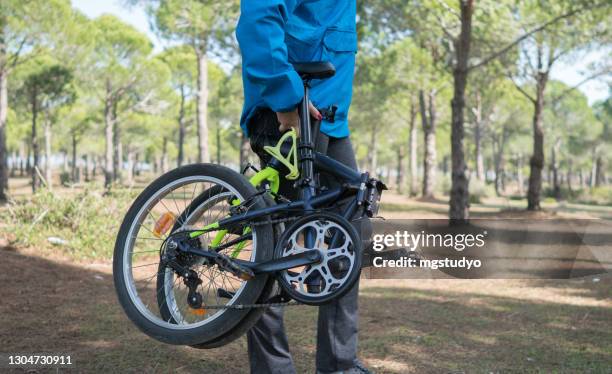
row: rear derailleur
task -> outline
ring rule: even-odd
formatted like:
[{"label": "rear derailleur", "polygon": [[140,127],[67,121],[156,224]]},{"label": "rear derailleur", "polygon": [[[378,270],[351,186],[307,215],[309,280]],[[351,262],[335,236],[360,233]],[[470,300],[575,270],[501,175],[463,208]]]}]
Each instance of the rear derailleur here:
[{"label": "rear derailleur", "polygon": [[182,277],[185,285],[188,289],[188,303],[191,308],[198,309],[202,308],[202,295],[196,290],[203,282],[196,272],[190,267],[200,265],[210,266],[216,264],[221,271],[226,271],[243,280],[252,280],[255,276],[254,272],[250,269],[238,263],[231,257],[219,252],[207,250],[206,245],[198,238],[191,238],[187,232],[179,232],[174,234],[167,240],[161,260],[163,266],[172,268],[178,277]]}]

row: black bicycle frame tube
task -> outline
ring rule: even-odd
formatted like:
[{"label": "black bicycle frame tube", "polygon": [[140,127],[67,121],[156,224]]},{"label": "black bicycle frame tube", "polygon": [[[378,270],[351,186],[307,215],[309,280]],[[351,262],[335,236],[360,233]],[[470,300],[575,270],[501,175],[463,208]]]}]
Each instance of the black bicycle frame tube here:
[{"label": "black bicycle frame tube", "polygon": [[314,152],[314,163],[316,171],[322,171],[337,178],[342,183],[347,183],[357,188],[361,182],[361,173],[360,173],[341,163],[336,160],[329,157],[318,152]]},{"label": "black bicycle frame tube", "polygon": [[306,211],[314,209],[310,204],[310,198],[315,195],[314,176],[314,144],[313,142],[309,108],[309,84],[306,80],[304,83],[304,97],[298,108],[300,119],[300,135],[298,149],[299,147],[299,161],[301,169],[300,183],[301,193],[301,198],[306,202],[304,207]]},{"label": "black bicycle frame tube", "polygon": [[311,198],[307,202],[303,199],[259,209],[223,219],[218,222],[220,230],[224,228],[250,220],[284,211],[299,210],[305,209],[307,205],[313,208],[317,208],[336,201],[343,193],[345,189],[341,187],[332,189]]}]

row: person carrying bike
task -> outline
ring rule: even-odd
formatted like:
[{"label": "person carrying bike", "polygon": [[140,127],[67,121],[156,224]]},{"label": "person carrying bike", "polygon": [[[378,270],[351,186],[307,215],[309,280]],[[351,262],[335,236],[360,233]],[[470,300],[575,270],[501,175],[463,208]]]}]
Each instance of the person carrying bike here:
[{"label": "person carrying bike", "polygon": [[[317,150],[356,170],[358,168],[349,135],[348,115],[352,94],[352,87],[357,47],[356,20],[356,0],[242,0],[241,14],[236,33],[242,55],[243,84],[245,101],[240,125],[249,137],[253,149],[264,163],[267,156],[262,150],[264,145],[274,144],[282,133],[292,128],[299,130],[298,106],[304,95],[303,81],[292,64],[319,61],[330,61],[336,69],[335,75],[325,80],[311,80],[309,112],[314,121],[320,121],[320,133],[317,137]],[[316,363],[317,373],[370,373],[357,358],[358,322],[358,282],[346,295],[319,308]],[[296,373],[283,323],[283,311],[281,307],[270,307],[248,333],[248,348],[251,373]],[[297,198],[293,183],[284,180],[278,194],[291,199]],[[331,108],[336,107],[331,117],[324,118],[317,108]],[[335,182],[321,175],[321,185],[331,185]]]}]

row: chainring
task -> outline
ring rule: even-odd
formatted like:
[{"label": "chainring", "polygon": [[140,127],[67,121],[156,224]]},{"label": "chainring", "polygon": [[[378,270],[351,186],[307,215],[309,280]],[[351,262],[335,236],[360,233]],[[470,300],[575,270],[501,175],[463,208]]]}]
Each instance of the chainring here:
[{"label": "chainring", "polygon": [[280,286],[290,297],[299,302],[311,305],[322,305],[344,295],[354,284],[359,277],[362,260],[362,249],[361,240],[355,228],[343,217],[334,213],[320,212],[307,215],[297,220],[285,230],[275,248],[275,258],[281,258],[301,253],[315,249],[320,251],[322,259],[319,263],[281,271],[277,275]]}]

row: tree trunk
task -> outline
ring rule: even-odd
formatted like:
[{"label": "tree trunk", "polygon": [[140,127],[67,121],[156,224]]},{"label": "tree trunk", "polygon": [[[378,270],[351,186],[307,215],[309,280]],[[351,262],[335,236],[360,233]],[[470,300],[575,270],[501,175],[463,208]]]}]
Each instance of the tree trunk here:
[{"label": "tree trunk", "polygon": [[599,155],[596,160],[595,184],[596,187],[602,186],[606,183],[606,179],[604,169],[604,163],[603,159],[601,155]]},{"label": "tree trunk", "polygon": [[168,156],[167,149],[168,139],[167,137],[163,137],[162,144],[162,153],[160,163],[161,161],[161,172],[164,173],[168,170]]},{"label": "tree trunk", "polygon": [[118,103],[114,102],[112,113],[113,123],[114,127],[113,134],[114,138],[113,140],[114,144],[113,165],[114,174],[113,175],[113,181],[118,182],[122,181],[123,158],[120,126],[117,120],[117,107]]},{"label": "tree trunk", "polygon": [[397,149],[397,161],[396,180],[397,192],[401,194],[403,189],[404,179],[404,153],[402,145],[400,144]]},{"label": "tree trunk", "polygon": [[98,166],[101,162],[101,157],[99,161],[98,158],[99,157],[94,157],[92,161],[93,162],[92,169],[92,179],[94,182],[97,176]]},{"label": "tree trunk", "polygon": [[68,156],[66,151],[64,150],[62,150],[62,172],[68,173]]},{"label": "tree trunk", "polygon": [[410,117],[410,178],[411,176],[410,185],[410,195],[415,196],[418,192],[418,185],[417,152],[418,152],[417,145],[417,131],[416,120],[417,110],[415,102],[414,97],[411,98]]},{"label": "tree trunk", "polygon": [[79,181],[79,177],[77,161],[77,137],[75,132],[73,132],[72,135],[72,170],[71,175],[73,184],[74,183],[78,183]]},{"label": "tree trunk", "polygon": [[90,154],[87,154],[83,156],[85,165],[84,168],[84,181],[86,182],[90,182],[91,166],[91,159]]},{"label": "tree trunk", "polygon": [[533,153],[530,160],[530,171],[528,193],[528,210],[533,211],[541,209],[540,202],[542,183],[542,171],[545,163],[544,146],[543,112],[544,104],[544,94],[548,78],[548,72],[540,72],[538,75],[536,89],[536,99],[534,103],[533,130]]},{"label": "tree trunk", "polygon": [[480,93],[477,93],[476,98],[476,107],[474,110],[474,118],[475,116],[474,125],[474,132],[476,171],[476,175],[478,179],[484,182],[485,180],[484,159],[482,149],[482,135],[483,131],[482,108],[482,101]]},{"label": "tree trunk", "polygon": [[469,70],[468,65],[471,41],[472,25],[472,18],[474,7],[474,0],[460,0],[461,16],[461,29],[459,37],[455,42],[456,62],[453,72],[454,84],[454,91],[453,98],[451,102],[451,139],[452,181],[450,201],[449,218],[452,220],[464,220],[469,218],[469,181],[466,174],[466,168],[464,152],[464,120],[465,92]]},{"label": "tree trunk", "polygon": [[593,188],[594,187],[595,187],[596,176],[598,172],[597,167],[598,167],[597,162],[597,150],[595,147],[592,151],[591,165],[591,169],[589,177],[589,187]]},{"label": "tree trunk", "polygon": [[22,177],[25,175],[25,164],[26,150],[26,146],[24,142],[20,142],[19,153],[20,160],[19,171],[19,176]]},{"label": "tree trunk", "polygon": [[553,191],[553,195],[558,202],[561,198],[561,187],[557,156],[560,144],[560,139],[557,139],[554,144],[551,150],[551,163]]},{"label": "tree trunk", "polygon": [[[7,201],[8,182],[8,178],[6,158],[7,145],[6,144],[6,126],[8,111],[8,72],[0,65],[0,203]],[[5,55],[5,49],[3,29],[0,27],[0,54]]]},{"label": "tree trunk", "polygon": [[435,135],[436,127],[436,119],[435,96],[434,92],[430,91],[429,96],[429,107],[427,111],[426,104],[423,90],[419,90],[419,104],[424,136],[423,180],[422,191],[422,196],[428,198],[433,197],[436,177],[436,160],[437,156],[436,151],[436,139]]},{"label": "tree trunk", "polygon": [[31,141],[30,144],[27,145],[27,150],[26,167],[26,171],[28,174],[32,172],[32,167],[31,163],[32,155],[32,150]]},{"label": "tree trunk", "polygon": [[208,76],[207,65],[208,63],[205,48],[196,51],[197,61],[198,82],[197,83],[197,115],[198,137],[198,163],[210,162],[208,142],[208,128],[207,124],[208,100]]},{"label": "tree trunk", "polygon": [[524,181],[523,170],[524,164],[523,166],[524,159],[523,161],[523,156],[520,152],[517,156],[517,174],[518,194],[523,197],[524,191]]},{"label": "tree trunk", "polygon": [[573,167],[572,160],[570,159],[568,159],[568,165],[566,177],[566,182],[568,190],[568,191],[571,195],[573,192],[572,180],[573,178]]},{"label": "tree trunk", "polygon": [[129,186],[133,186],[133,180],[134,172],[133,174],[134,168],[134,151],[129,148],[127,150],[127,172],[126,179],[127,183]]},{"label": "tree trunk", "polygon": [[31,139],[33,154],[33,160],[32,183],[32,190],[35,194],[39,186],[40,181],[39,176],[39,146],[37,130],[37,116],[38,112],[37,103],[37,93],[33,91],[31,100],[32,110],[32,120]]},{"label": "tree trunk", "polygon": [[104,114],[105,124],[105,159],[104,172],[105,180],[104,184],[105,188],[110,188],[114,175],[114,162],[113,158],[114,140],[114,124],[112,110],[113,102],[108,81],[107,84],[107,94],[105,102]]},{"label": "tree trunk", "polygon": [[508,130],[505,125],[502,129],[502,132],[498,140],[494,142],[495,150],[494,160],[495,168],[495,190],[497,196],[502,196],[504,192],[505,188],[505,163],[504,152],[507,139],[508,135]]},{"label": "tree trunk", "polygon": [[51,139],[52,135],[51,130],[51,123],[47,118],[44,122],[44,130],[45,152],[45,176],[47,188],[51,190],[53,185],[52,180],[52,167],[51,163],[52,151],[51,146],[52,144]]},{"label": "tree trunk", "polygon": [[134,176],[139,176],[140,174],[139,164],[140,158],[140,152],[135,152],[134,159],[133,170],[132,172]]},{"label": "tree trunk", "polygon": [[186,133],[186,125],[184,120],[185,114],[185,101],[186,99],[184,91],[184,88],[181,84],[180,92],[181,92],[179,113],[178,122],[179,127],[178,142],[178,148],[177,167],[183,166],[184,154],[184,144]]}]

